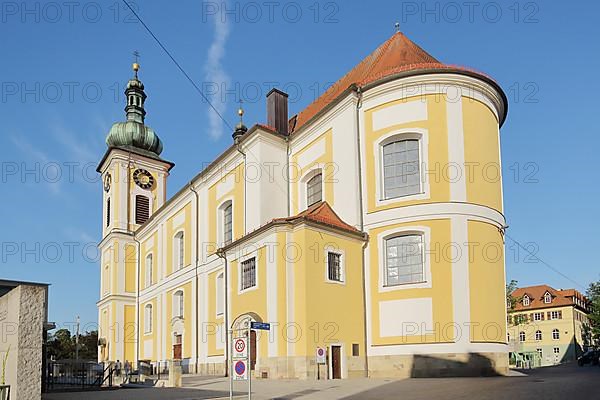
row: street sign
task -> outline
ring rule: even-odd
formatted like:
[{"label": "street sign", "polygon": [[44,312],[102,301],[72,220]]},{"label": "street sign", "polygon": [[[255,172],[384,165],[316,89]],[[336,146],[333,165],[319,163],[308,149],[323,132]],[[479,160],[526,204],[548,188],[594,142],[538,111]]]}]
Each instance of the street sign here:
[{"label": "street sign", "polygon": [[269,323],[255,322],[251,322],[251,329],[258,330],[270,330],[270,325]]},{"label": "street sign", "polygon": [[233,344],[233,358],[247,358],[248,354],[247,342],[247,338],[235,338]]},{"label": "street sign", "polygon": [[316,351],[316,354],[317,364],[326,364],[326,353],[325,349],[318,347]]},{"label": "street sign", "polygon": [[247,364],[246,360],[237,360],[234,364],[234,370],[233,379],[236,381],[243,381],[248,380],[248,373]]}]

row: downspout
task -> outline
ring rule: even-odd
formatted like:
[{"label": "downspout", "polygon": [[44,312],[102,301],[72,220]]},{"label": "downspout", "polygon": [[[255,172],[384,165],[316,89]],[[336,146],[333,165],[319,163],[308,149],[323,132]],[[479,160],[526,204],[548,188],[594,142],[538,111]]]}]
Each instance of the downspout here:
[{"label": "downspout", "polygon": [[287,149],[286,153],[287,161],[286,171],[287,189],[287,217],[291,216],[291,200],[290,196],[291,192],[290,171],[290,156],[291,152],[290,145],[290,140],[289,136],[286,136],[285,141],[286,141]]},{"label": "downspout", "polygon": [[195,197],[196,213],[195,236],[195,298],[196,316],[195,320],[196,342],[196,373],[199,373],[199,363],[200,347],[199,322],[200,318],[199,307],[199,280],[198,276],[199,260],[199,214],[200,216],[199,207],[199,195],[197,191],[193,188],[193,182],[190,182],[190,190],[194,193]]},{"label": "downspout", "polygon": [[[363,193],[362,166],[360,131],[360,110],[362,106],[362,92],[361,87],[357,86],[355,89],[356,99],[356,114],[355,112],[357,155],[358,174],[359,188],[358,192],[359,198],[359,225],[361,232],[364,232],[364,216]],[[367,336],[368,334],[367,319],[367,296],[366,273],[366,248],[368,245],[368,235],[365,235],[366,237],[362,247],[362,278],[363,300],[363,320],[364,348],[365,376],[369,378],[368,344]]]},{"label": "downspout", "polygon": [[224,294],[225,297],[224,302],[224,323],[226,332],[225,333],[225,377],[229,376],[229,346],[230,348],[229,339],[229,317],[228,300],[229,296],[228,281],[228,264],[225,251],[221,249],[218,249],[216,255],[224,260],[224,283],[225,287]]}]

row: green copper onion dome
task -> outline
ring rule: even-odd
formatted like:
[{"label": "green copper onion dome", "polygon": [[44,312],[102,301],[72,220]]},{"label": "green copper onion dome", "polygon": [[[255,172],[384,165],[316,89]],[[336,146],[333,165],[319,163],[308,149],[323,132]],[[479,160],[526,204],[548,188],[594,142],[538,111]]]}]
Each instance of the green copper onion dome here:
[{"label": "green copper onion dome", "polygon": [[134,150],[138,150],[151,153],[156,156],[160,155],[163,149],[162,142],[153,129],[144,124],[146,112],[144,108],[145,101],[147,97],[144,91],[144,85],[138,78],[139,64],[134,63],[133,68],[135,72],[135,76],[128,83],[125,93],[127,103],[125,109],[127,121],[115,123],[111,128],[105,141],[109,147],[115,147]]}]

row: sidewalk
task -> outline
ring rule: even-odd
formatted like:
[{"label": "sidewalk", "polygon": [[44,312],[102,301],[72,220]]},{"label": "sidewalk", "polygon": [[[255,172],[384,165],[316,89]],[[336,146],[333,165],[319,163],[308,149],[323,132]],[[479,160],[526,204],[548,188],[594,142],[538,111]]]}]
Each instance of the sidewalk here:
[{"label": "sidewalk", "polygon": [[[390,383],[394,380],[357,378],[359,379],[333,380],[310,381],[300,380],[252,380],[252,398],[256,400],[276,399],[300,399],[304,400],[331,399],[341,398],[355,394]],[[184,377],[183,384],[184,388],[205,390],[229,393],[229,378],[211,378],[189,375]],[[234,398],[239,399],[247,398],[247,382],[234,382]]]}]

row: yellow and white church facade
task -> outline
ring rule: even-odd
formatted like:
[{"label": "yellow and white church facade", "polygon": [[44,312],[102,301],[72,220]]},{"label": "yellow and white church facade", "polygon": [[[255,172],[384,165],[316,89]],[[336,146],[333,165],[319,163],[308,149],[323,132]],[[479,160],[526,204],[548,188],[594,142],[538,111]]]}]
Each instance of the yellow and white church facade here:
[{"label": "yellow and white church facade", "polygon": [[507,115],[507,98],[497,83],[485,74],[440,63],[398,31],[297,116],[288,117],[287,95],[275,88],[267,95],[267,122],[247,129],[241,122],[235,129],[233,144],[173,196],[167,199],[166,182],[174,164],[161,158],[162,142],[145,121],[145,90],[136,73],[126,86],[126,122],[115,123],[107,138],[108,149],[97,169],[103,179],[103,238],[100,244],[99,361],[161,362],[180,358],[186,372],[224,375],[230,355],[227,331],[248,320],[271,323],[271,332],[252,332],[254,377],[316,379],[316,348],[327,349],[327,362],[319,374],[331,378],[429,376],[475,373],[504,374],[508,366],[503,232],[506,226],[503,208],[499,130]]}]

